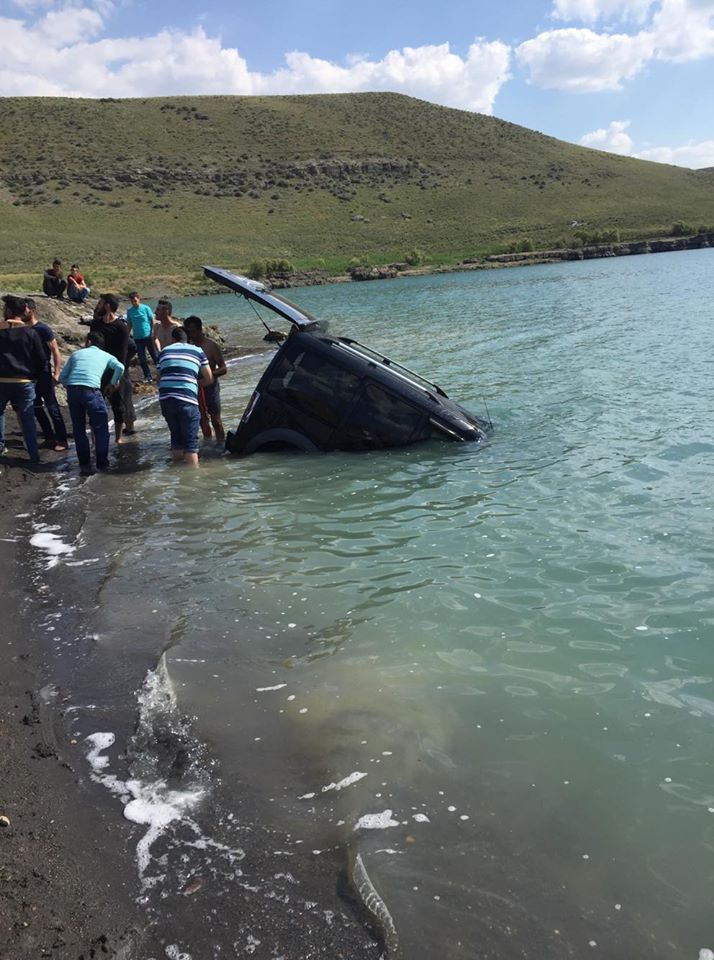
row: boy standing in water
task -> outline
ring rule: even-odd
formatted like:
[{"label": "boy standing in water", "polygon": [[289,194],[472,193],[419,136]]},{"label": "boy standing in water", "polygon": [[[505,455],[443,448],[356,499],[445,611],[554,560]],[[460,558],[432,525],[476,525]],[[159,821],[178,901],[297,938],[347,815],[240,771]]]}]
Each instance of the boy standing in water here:
[{"label": "boy standing in water", "polygon": [[59,381],[66,387],[69,408],[72,421],[76,449],[82,476],[91,476],[94,472],[91,466],[91,453],[86,431],[87,418],[95,438],[95,451],[97,470],[107,470],[109,465],[109,434],[107,410],[101,387],[104,374],[110,372],[110,383],[116,386],[124,372],[124,365],[104,349],[104,339],[98,331],[90,330],[83,348],[72,354],[60,373]]},{"label": "boy standing in water", "polygon": [[161,351],[159,358],[159,394],[161,411],[168,424],[171,436],[171,451],[174,462],[182,461],[191,466],[198,466],[198,436],[200,419],[198,397],[199,383],[205,386],[214,382],[208,359],[203,350],[196,346],[188,344],[186,333],[180,326],[173,330],[173,343]]}]

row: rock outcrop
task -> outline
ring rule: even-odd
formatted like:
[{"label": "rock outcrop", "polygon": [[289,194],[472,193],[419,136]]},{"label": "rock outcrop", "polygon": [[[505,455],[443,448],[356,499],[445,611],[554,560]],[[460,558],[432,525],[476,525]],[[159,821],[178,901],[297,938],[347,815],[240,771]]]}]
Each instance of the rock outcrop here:
[{"label": "rock outcrop", "polygon": [[[528,263],[582,260],[652,253],[669,252],[706,248],[714,246],[714,233],[703,233],[687,237],[673,237],[621,243],[590,245],[577,248],[537,251],[492,255],[485,258],[484,264],[523,264]],[[464,264],[476,264],[475,258],[463,261]]]}]

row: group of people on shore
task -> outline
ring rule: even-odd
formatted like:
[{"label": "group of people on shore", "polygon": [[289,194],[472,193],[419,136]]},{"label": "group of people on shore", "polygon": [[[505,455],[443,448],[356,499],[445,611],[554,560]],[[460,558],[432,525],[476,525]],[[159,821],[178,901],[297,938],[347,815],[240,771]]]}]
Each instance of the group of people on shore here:
[{"label": "group of people on shore", "polygon": [[0,322],[0,453],[5,452],[4,411],[9,402],[18,415],[30,461],[39,462],[39,451],[35,418],[44,433],[44,447],[59,451],[68,450],[68,435],[54,390],[58,382],[65,387],[81,475],[93,475],[87,421],[94,439],[96,470],[107,470],[109,463],[109,422],[107,401],[113,414],[115,442],[119,444],[136,431],[132,384],[129,373],[129,361],[136,352],[146,380],[153,382],[146,356],[147,351],[156,369],[160,407],[170,431],[172,460],[198,465],[199,429],[207,440],[215,432],[216,440],[224,440],[219,380],[228,370],[219,345],[204,334],[202,320],[194,315],[181,323],[172,317],[172,304],[164,299],[158,302],[156,314],[133,292],[125,317],[119,311],[119,299],[112,294],[103,294],[98,299],[84,346],[70,356],[64,366],[53,330],[37,318],[34,299],[8,295],[3,298],[3,318]]},{"label": "group of people on shore", "polygon": [[89,296],[91,291],[77,264],[72,265],[66,278],[64,277],[61,260],[55,258],[51,267],[44,272],[43,279],[43,291],[46,296],[59,299],[64,299],[65,291],[70,301],[80,304],[84,303]]}]

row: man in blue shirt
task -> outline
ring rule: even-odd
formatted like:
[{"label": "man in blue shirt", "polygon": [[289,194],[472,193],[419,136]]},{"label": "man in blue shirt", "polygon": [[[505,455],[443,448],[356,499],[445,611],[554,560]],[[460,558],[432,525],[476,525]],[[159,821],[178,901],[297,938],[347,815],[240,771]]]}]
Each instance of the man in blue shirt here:
[{"label": "man in blue shirt", "polygon": [[161,410],[170,430],[172,458],[176,462],[182,461],[192,466],[198,466],[198,437],[200,417],[198,394],[199,383],[206,386],[213,382],[213,377],[208,359],[203,350],[186,342],[187,338],[186,332],[179,326],[172,331],[173,343],[161,351],[159,358],[159,395]]},{"label": "man in blue shirt", "polygon": [[153,382],[146,357],[146,351],[148,350],[155,367],[158,369],[158,356],[153,336],[154,314],[149,306],[141,303],[138,293],[132,292],[130,296],[131,305],[127,310],[126,317],[132,337],[136,344],[139,360],[146,382]]},{"label": "man in blue shirt", "polygon": [[112,385],[116,385],[124,372],[124,365],[104,349],[104,338],[98,331],[90,331],[86,339],[85,347],[72,354],[63,367],[58,380],[65,386],[72,423],[76,449],[82,476],[91,476],[94,472],[91,466],[91,451],[86,432],[86,421],[88,417],[95,440],[95,451],[97,470],[107,470],[109,465],[109,439],[108,414],[102,391],[103,382],[107,377]]}]

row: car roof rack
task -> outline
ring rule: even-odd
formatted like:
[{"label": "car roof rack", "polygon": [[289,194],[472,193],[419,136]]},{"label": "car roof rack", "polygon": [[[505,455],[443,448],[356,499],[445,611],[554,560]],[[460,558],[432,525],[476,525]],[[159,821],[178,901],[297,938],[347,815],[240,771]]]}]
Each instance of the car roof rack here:
[{"label": "car roof rack", "polygon": [[406,367],[354,339],[346,337],[333,337],[335,342],[359,355],[378,362],[401,378],[412,383],[421,389],[430,388],[427,392],[434,391],[442,398],[449,399],[447,393],[439,386]]}]

